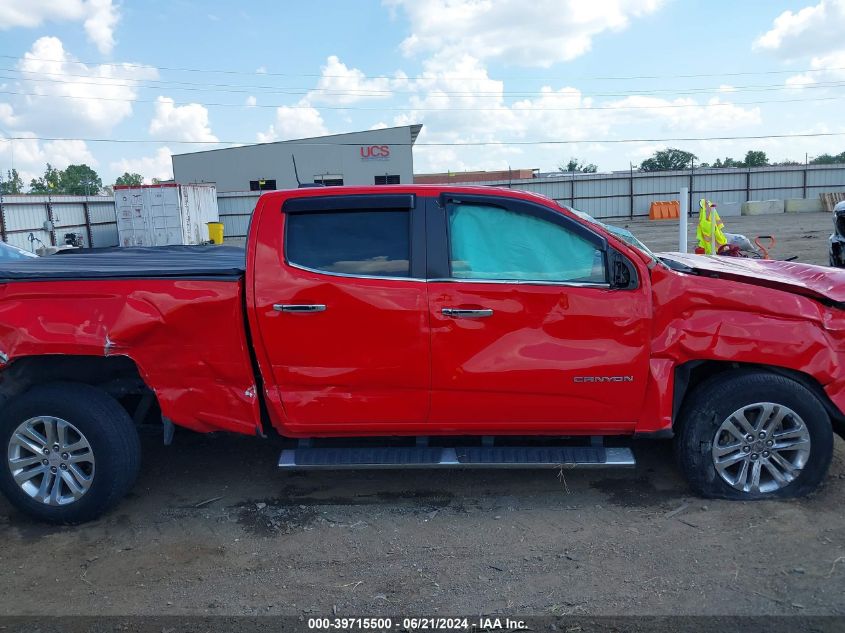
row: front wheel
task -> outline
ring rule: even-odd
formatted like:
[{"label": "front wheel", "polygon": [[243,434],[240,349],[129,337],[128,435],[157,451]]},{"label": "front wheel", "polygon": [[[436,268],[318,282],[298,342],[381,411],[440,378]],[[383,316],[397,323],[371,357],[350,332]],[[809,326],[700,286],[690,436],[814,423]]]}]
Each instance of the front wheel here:
[{"label": "front wheel", "polygon": [[121,405],[105,392],[85,384],[55,383],[35,387],[11,400],[0,412],[0,445],[4,450],[5,464],[0,464],[0,489],[16,508],[36,518],[54,523],[79,523],[95,519],[119,501],[128,491],[136,479],[140,463],[140,442],[132,421]]},{"label": "front wheel", "polygon": [[816,488],[826,475],[832,457],[833,433],[827,412],[814,394],[800,383],[781,375],[738,370],[720,374],[698,386],[683,407],[675,440],[676,457],[692,488],[702,496],[735,499],[783,498],[804,496]]}]

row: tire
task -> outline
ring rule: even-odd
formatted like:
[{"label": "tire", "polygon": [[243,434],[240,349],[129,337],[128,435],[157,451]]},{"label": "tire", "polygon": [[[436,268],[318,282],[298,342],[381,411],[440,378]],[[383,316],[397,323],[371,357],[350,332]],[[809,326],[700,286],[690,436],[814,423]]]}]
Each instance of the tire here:
[{"label": "tire", "polygon": [[[675,455],[680,467],[693,490],[703,497],[746,500],[805,496],[814,490],[826,476],[832,458],[833,434],[829,416],[815,394],[801,384],[785,376],[758,371],[737,370],[723,373],[705,381],[692,392],[682,408],[675,437]],[[774,475],[780,473],[780,480]]]},{"label": "tire", "polygon": [[[17,509],[37,519],[56,524],[76,524],[94,520],[116,504],[130,489],[136,480],[140,465],[140,443],[137,431],[130,417],[117,401],[101,390],[85,384],[67,383],[52,383],[35,387],[11,400],[0,412],[0,489]],[[35,450],[43,446],[45,439],[54,443],[34,459]],[[51,449],[57,446],[67,447],[68,451]]]}]

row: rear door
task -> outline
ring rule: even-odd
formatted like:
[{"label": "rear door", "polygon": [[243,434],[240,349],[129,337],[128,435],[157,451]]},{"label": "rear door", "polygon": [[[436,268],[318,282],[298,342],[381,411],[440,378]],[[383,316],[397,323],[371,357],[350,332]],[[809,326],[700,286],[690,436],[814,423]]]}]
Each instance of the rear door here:
[{"label": "rear door", "polygon": [[419,432],[427,419],[430,382],[430,355],[425,270],[424,215],[416,209],[416,197],[408,194],[297,197],[288,199],[276,217],[272,211],[264,211],[260,233],[279,231],[275,249],[271,239],[257,251],[255,279],[256,317],[264,349],[270,364],[279,407],[278,414],[289,432],[298,434]]},{"label": "rear door", "polygon": [[633,278],[627,289],[612,289],[608,279],[608,259],[620,257],[597,232],[557,211],[535,203],[502,197],[445,195],[429,204],[429,299],[432,334],[432,399],[430,420],[433,427],[469,433],[577,433],[626,431],[633,428],[642,405],[647,380],[650,301],[644,285],[636,280],[636,268],[628,261]]}]

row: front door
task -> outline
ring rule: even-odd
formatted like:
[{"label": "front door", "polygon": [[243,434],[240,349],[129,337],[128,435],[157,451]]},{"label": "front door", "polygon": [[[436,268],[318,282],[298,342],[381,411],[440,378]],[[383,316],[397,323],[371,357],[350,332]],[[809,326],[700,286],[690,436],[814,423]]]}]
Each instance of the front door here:
[{"label": "front door", "polygon": [[262,345],[272,370],[269,404],[287,432],[297,435],[386,433],[421,431],[428,412],[430,357],[426,284],[424,278],[424,218],[416,213],[414,195],[374,195],[316,196],[288,199],[276,215],[266,210],[262,215],[261,235],[277,235],[277,248],[264,243],[256,252],[255,312]]},{"label": "front door", "polygon": [[604,237],[556,210],[535,203],[499,198],[442,196],[440,204],[430,203],[428,217],[429,239],[447,244],[446,249],[430,248],[429,306],[432,336],[432,384],[431,425],[439,429],[479,434],[546,432],[551,434],[624,432],[633,429],[643,402],[648,368],[648,331],[650,304],[645,285],[634,280],[630,289],[610,289],[607,268],[609,248]]}]

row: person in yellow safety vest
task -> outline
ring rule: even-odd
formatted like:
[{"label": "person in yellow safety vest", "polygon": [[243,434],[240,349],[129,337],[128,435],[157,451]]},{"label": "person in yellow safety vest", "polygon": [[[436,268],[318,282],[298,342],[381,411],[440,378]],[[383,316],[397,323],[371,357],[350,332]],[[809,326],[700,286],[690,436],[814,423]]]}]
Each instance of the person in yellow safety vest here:
[{"label": "person in yellow safety vest", "polygon": [[727,243],[727,239],[723,232],[724,224],[721,220],[716,210],[716,205],[705,199],[700,200],[699,220],[696,234],[698,241],[698,246],[703,249],[705,254],[713,254],[713,246],[712,233],[715,232],[715,248],[717,252],[719,247]]}]

